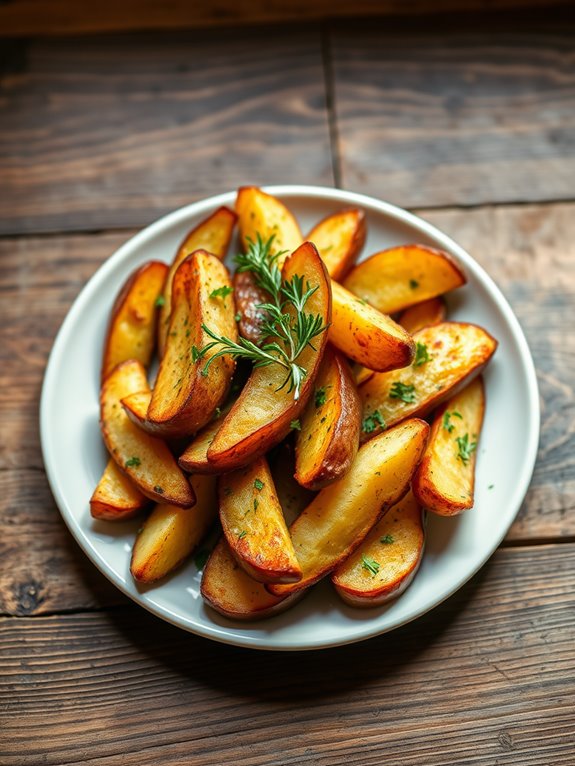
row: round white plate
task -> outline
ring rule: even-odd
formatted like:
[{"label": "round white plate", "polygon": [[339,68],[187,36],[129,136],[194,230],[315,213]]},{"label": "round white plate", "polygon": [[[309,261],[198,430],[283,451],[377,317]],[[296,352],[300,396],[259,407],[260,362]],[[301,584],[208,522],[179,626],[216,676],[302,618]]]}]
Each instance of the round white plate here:
[{"label": "round white plate", "polygon": [[134,236],[106,261],[81,292],[62,325],[48,363],[41,399],[41,437],[44,460],[51,488],[66,524],[88,557],[118,588],[152,613],[184,629],[218,641],[261,649],[295,650],[328,647],[358,641],[389,631],[422,615],[458,590],[485,562],[503,538],[518,511],[532,475],[539,436],[538,391],[533,363],[524,335],[508,303],[488,275],[460,246],[425,221],[392,205],[364,196],[337,190],[303,186],[280,186],[267,189],[287,203],[297,216],[305,233],[322,217],[345,206],[360,206],[367,214],[368,235],[363,257],[393,245],[417,241],[447,250],[463,266],[469,283],[448,297],[448,318],[478,323],[500,341],[497,353],[485,372],[487,411],[478,454],[475,508],[459,517],[443,518],[429,514],[427,546],[421,568],[409,590],[387,606],[363,611],[344,606],[325,580],[293,609],[270,619],[246,624],[227,620],[205,606],[199,594],[200,576],[193,561],[156,587],[137,587],[129,573],[130,552],[139,521],[115,525],[91,519],[88,502],[107,461],[99,431],[98,418],[99,371],[104,334],[114,297],[127,276],[138,265],[152,258],[170,262],[186,232],[222,204],[234,206],[235,191],[202,201],[169,214]]}]

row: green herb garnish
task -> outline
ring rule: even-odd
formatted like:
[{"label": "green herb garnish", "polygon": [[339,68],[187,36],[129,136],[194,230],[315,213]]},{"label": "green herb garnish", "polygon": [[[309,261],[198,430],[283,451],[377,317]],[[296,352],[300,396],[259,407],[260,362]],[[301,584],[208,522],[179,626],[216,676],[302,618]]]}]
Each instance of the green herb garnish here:
[{"label": "green herb garnish", "polygon": [[326,386],[315,389],[315,396],[314,401],[316,409],[320,407],[326,402],[327,395],[326,391],[327,387]]},{"label": "green herb garnish", "polygon": [[210,294],[209,298],[215,299],[220,297],[225,299],[227,296],[233,292],[233,288],[229,286],[225,285],[213,290]]},{"label": "green herb garnish", "polygon": [[154,486],[154,491],[158,493],[159,494],[164,494],[164,490],[165,491],[161,486],[157,485]]},{"label": "green herb garnish", "polygon": [[388,534],[387,534],[379,539],[382,544],[390,544],[394,542],[394,539],[392,535]]},{"label": "green herb garnish", "polygon": [[418,367],[430,361],[432,358],[429,354],[426,344],[418,342],[416,344],[416,349],[415,358],[413,364],[414,367]]},{"label": "green herb garnish", "polygon": [[264,486],[264,482],[262,481],[258,478],[256,478],[254,482],[254,488],[260,491],[262,490]]},{"label": "green herb garnish", "polygon": [[409,281],[409,285],[411,289],[416,289],[419,287],[419,283],[418,281],[414,279],[410,279]]},{"label": "green herb garnish", "polygon": [[162,295],[158,295],[155,300],[154,305],[157,308],[163,307],[165,304],[165,297]]},{"label": "green herb garnish", "polygon": [[125,461],[125,467],[137,467],[141,465],[141,461],[139,457],[135,456],[134,456],[129,458],[129,459]]},{"label": "green herb garnish", "polygon": [[375,560],[363,554],[362,555],[362,567],[370,572],[374,576],[379,572],[380,568],[380,564]]},{"label": "green herb garnish", "polygon": [[290,429],[295,430],[301,431],[301,423],[299,419],[295,419],[290,422]]},{"label": "green herb garnish", "polygon": [[394,399],[399,399],[407,403],[412,403],[416,401],[415,390],[415,386],[410,384],[404,384],[398,381],[397,381],[392,384],[391,389],[389,394],[389,398]]},{"label": "green herb garnish", "polygon": [[464,465],[467,465],[472,454],[476,450],[477,444],[476,442],[469,442],[468,432],[464,436],[456,438],[456,442],[458,446],[458,451],[457,458],[461,460]]},{"label": "green herb garnish", "polygon": [[247,531],[246,530],[242,530],[238,535],[238,540],[240,540],[244,538],[247,535]]},{"label": "green herb garnish", "polygon": [[379,425],[382,429],[386,429],[386,423],[379,410],[375,410],[364,418],[362,424],[362,428],[363,432],[368,433],[372,433]]}]

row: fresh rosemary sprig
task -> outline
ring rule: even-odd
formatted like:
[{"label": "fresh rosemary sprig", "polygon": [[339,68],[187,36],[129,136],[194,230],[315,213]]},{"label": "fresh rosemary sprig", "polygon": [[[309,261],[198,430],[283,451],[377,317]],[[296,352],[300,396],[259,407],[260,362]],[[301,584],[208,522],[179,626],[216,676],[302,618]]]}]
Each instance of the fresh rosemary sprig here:
[{"label": "fresh rosemary sprig", "polygon": [[207,375],[210,364],[217,358],[224,355],[251,360],[256,368],[276,364],[286,369],[286,376],[278,391],[287,386],[288,393],[294,392],[294,399],[299,399],[302,383],[308,371],[296,362],[303,351],[312,340],[326,330],[321,315],[314,315],[305,311],[305,305],[318,288],[304,282],[304,277],[296,274],[289,280],[282,281],[281,274],[277,261],[281,253],[272,254],[273,235],[265,243],[258,233],[256,240],[248,240],[248,251],[235,257],[239,272],[251,272],[258,286],[270,296],[269,302],[256,305],[266,314],[262,326],[262,341],[257,343],[241,338],[236,342],[224,336],[219,336],[203,324],[203,329],[213,340],[194,354],[195,359],[202,358],[211,349],[219,347],[218,351],[209,359],[202,370],[202,374]]}]

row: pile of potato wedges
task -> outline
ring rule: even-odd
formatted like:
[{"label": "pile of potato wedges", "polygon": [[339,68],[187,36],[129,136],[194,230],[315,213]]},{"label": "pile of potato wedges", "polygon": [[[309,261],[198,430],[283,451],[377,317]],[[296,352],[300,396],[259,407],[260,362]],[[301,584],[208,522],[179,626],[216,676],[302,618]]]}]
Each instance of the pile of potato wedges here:
[{"label": "pile of potato wedges", "polygon": [[[466,283],[464,272],[447,253],[414,243],[378,252],[356,264],[366,240],[366,218],[361,209],[343,209],[323,219],[305,236],[293,214],[281,201],[255,187],[241,187],[233,210],[221,207],[194,228],[167,262],[151,261],[138,268],[119,289],[103,346],[99,424],[110,459],[90,501],[91,516],[110,522],[144,516],[132,551],[131,574],[138,582],[153,583],[169,575],[221,531],[203,567],[201,595],[212,608],[233,619],[256,619],[287,608],[323,577],[329,576],[338,595],[352,606],[371,608],[399,595],[414,578],[424,552],[426,511],[449,516],[473,508],[475,465],[485,407],[485,393],[480,373],[496,351],[497,341],[478,325],[447,320],[444,295]],[[238,249],[245,249],[258,238],[269,243],[283,283],[300,276],[311,291],[305,310],[320,318],[324,330],[304,347],[297,361],[305,373],[297,396],[285,384],[285,370],[277,364],[251,364],[209,346],[215,335],[236,344],[241,337],[260,347],[265,342],[267,294],[253,274],[224,263],[237,230]]]}]

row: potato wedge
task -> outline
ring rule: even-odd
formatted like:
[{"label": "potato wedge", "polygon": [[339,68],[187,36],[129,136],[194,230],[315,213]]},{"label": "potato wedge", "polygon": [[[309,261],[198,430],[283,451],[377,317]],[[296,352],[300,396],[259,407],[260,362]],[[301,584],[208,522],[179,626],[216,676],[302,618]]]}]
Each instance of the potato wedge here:
[{"label": "potato wedge", "polygon": [[[313,347],[309,344],[298,357],[298,362],[307,372],[302,384],[299,399],[295,401],[293,392],[288,393],[287,386],[282,387],[286,376],[285,369],[276,364],[254,368],[239,397],[230,410],[210,446],[207,455],[214,472],[221,473],[245,466],[282,440],[290,431],[292,421],[299,417],[311,393],[327,340],[327,331],[314,338]],[[283,280],[289,280],[295,275],[304,275],[310,285],[317,288],[306,304],[306,312],[321,316],[324,324],[329,325],[331,313],[331,298],[328,275],[315,247],[310,243],[304,243],[286,260],[282,272]]]},{"label": "potato wedge", "polygon": [[355,262],[365,243],[366,235],[365,213],[359,209],[348,209],[339,211],[321,220],[307,235],[306,240],[313,242],[324,262],[331,277],[338,281],[342,279]]},{"label": "potato wedge", "polygon": [[292,252],[302,244],[303,238],[300,228],[295,218],[288,208],[277,198],[264,192],[256,186],[239,187],[236,200],[235,209],[238,216],[238,223],[240,238],[243,248],[247,248],[249,240],[256,241],[258,233],[265,242],[273,235],[274,239],[272,247],[272,252],[286,251],[286,255]]},{"label": "potato wedge", "polygon": [[193,509],[184,509],[168,504],[158,504],[146,520],[136,539],[132,553],[130,571],[135,580],[142,583],[153,583],[174,571],[187,559],[202,540],[217,518],[217,503],[216,478],[211,476],[195,476],[190,479],[196,498],[196,503]]},{"label": "potato wedge", "polygon": [[267,584],[267,589],[276,596],[287,595],[315,583],[346,559],[363,540],[385,510],[397,502],[408,491],[411,478],[424,452],[429,430],[427,423],[417,419],[411,419],[392,429],[381,434],[360,449],[350,470],[343,478],[321,491],[290,527],[290,531],[295,551],[304,574],[300,582],[288,584]]},{"label": "potato wedge", "polygon": [[118,294],[113,306],[104,345],[101,377],[102,381],[120,363],[130,359],[138,359],[146,368],[150,363],[154,349],[156,336],[156,325],[158,317],[157,302],[162,293],[168,270],[166,264],[156,261],[151,261],[136,269],[129,277]]},{"label": "potato wedge", "polygon": [[262,334],[261,330],[265,317],[265,312],[256,306],[269,301],[269,294],[257,285],[252,272],[236,272],[233,277],[234,295],[238,318],[238,330],[241,336],[257,344]]},{"label": "potato wedge", "polygon": [[332,322],[329,332],[329,341],[352,360],[370,369],[382,372],[404,367],[413,361],[414,344],[409,334],[389,317],[370,306],[337,283],[332,281],[332,297],[333,303]]},{"label": "potato wedge", "polygon": [[218,483],[219,509],[222,528],[232,553],[242,568],[254,579],[260,582],[294,582],[301,578],[302,572],[297,560],[275,489],[269,467],[265,458],[260,456],[247,467],[221,476]]},{"label": "potato wedge", "polygon": [[436,297],[421,302],[403,311],[398,320],[399,324],[403,326],[406,331],[413,335],[414,334],[425,327],[431,326],[439,323],[445,321],[446,315],[446,308],[444,299],[440,297]]},{"label": "potato wedge", "polygon": [[110,459],[99,482],[90,499],[90,511],[93,518],[108,521],[121,521],[131,519],[148,506],[150,501],[136,486],[129,477],[122,473],[114,461]]},{"label": "potato wedge", "polygon": [[421,245],[414,244],[391,248],[377,253],[356,266],[345,279],[344,286],[353,293],[383,313],[388,314],[396,312],[427,299],[435,297],[464,284],[466,280],[464,273],[451,257],[445,252]]},{"label": "potato wedge", "polygon": [[364,429],[362,439],[370,438],[381,429],[381,419],[389,427],[409,417],[423,417],[462,388],[481,372],[496,350],[498,342],[482,328],[468,323],[446,322],[423,329],[414,335],[414,339],[420,351],[419,360],[427,354],[430,360],[392,373],[377,373],[358,388],[362,400]]},{"label": "potato wedge", "polygon": [[474,502],[475,467],[477,450],[485,409],[485,396],[482,378],[478,377],[436,411],[432,426],[429,443],[421,463],[413,478],[413,491],[418,501],[428,510],[440,515],[449,516],[458,514],[472,507]]},{"label": "potato wedge", "polygon": [[331,579],[340,597],[351,606],[367,608],[380,605],[400,595],[413,581],[422,559],[425,541],[424,513],[410,491],[400,502],[393,506],[375,526],[355,552],[334,571]]},{"label": "potato wedge", "polygon": [[207,452],[212,442],[222,423],[224,417],[231,408],[231,403],[223,407],[220,414],[204,427],[194,438],[179,458],[178,463],[182,469],[191,473],[213,473],[212,468],[208,461]]},{"label": "potato wedge", "polygon": [[131,393],[145,390],[148,385],[144,368],[138,360],[129,360],[122,363],[105,379],[100,396],[100,425],[105,444],[111,456],[122,471],[129,476],[143,494],[157,502],[166,502],[186,508],[191,507],[195,501],[194,493],[188,481],[177,465],[172,454],[164,442],[146,433],[130,421],[120,402]]},{"label": "potato wedge", "polygon": [[147,413],[152,395],[151,389],[147,391],[136,392],[122,399],[121,404],[130,420],[141,428],[146,429],[146,425]]},{"label": "potato wedge", "polygon": [[201,325],[206,325],[213,331],[234,341],[238,338],[234,316],[234,305],[231,295],[215,294],[220,290],[231,289],[231,281],[226,267],[214,256],[204,251],[195,251],[181,263],[173,279],[172,306],[168,338],[149,406],[145,428],[148,432],[164,436],[181,436],[194,434],[209,421],[227,396],[235,366],[234,360],[227,355],[218,358],[210,365],[208,375],[203,374],[205,365],[216,352],[212,349],[202,358],[194,358],[193,349],[201,349],[212,340]]},{"label": "potato wedge", "polygon": [[267,591],[264,585],[253,580],[238,564],[231,552],[226,540],[223,536],[212,552],[203,571],[201,586],[201,595],[210,607],[226,617],[239,620],[253,620],[272,616],[289,608],[303,595],[304,591],[295,593],[289,596],[274,596]]},{"label": "potato wedge", "polygon": [[237,218],[236,213],[226,207],[220,207],[188,233],[179,247],[176,255],[169,269],[165,284],[163,295],[163,302],[160,311],[158,326],[158,351],[161,359],[164,353],[171,310],[172,283],[176,271],[184,259],[193,252],[197,250],[207,251],[223,261],[227,253]]},{"label": "potato wedge", "polygon": [[319,371],[314,392],[310,398],[301,418],[301,430],[296,433],[296,448],[295,479],[306,488],[317,491],[340,478],[348,471],[358,450],[361,419],[361,402],[347,362],[341,354],[333,350],[328,343]]}]

